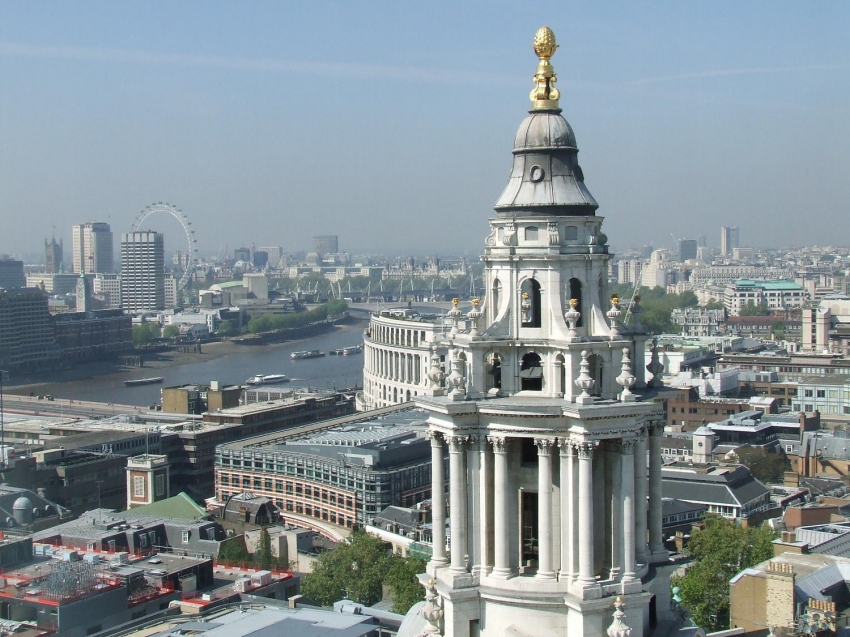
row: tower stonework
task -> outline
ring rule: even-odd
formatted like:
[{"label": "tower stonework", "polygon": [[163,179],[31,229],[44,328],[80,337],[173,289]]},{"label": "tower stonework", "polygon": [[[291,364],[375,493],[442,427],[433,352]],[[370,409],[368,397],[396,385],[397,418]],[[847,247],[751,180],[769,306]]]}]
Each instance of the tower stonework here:
[{"label": "tower stonework", "polygon": [[[539,59],[531,96],[532,108],[516,134],[509,182],[496,204],[484,250],[486,300],[464,316],[456,305],[449,313],[453,329],[434,343],[427,395],[414,398],[417,406],[427,410],[432,449],[433,554],[422,581],[440,598],[439,632],[447,637],[522,635],[580,637],[606,635],[616,597],[620,597],[635,637],[649,633],[650,596],[641,582],[653,561],[667,561],[661,535],[661,435],[664,423],[663,400],[644,371],[658,369],[657,361],[644,361],[646,340],[638,298],[627,308],[608,295],[607,270],[611,258],[597,203],[584,184],[574,132],[561,113],[554,69],[549,61],[557,47],[553,33],[546,26],[538,31],[533,45]],[[398,636],[414,635],[423,620],[414,606]],[[445,495],[444,456],[448,455],[448,499]],[[436,351],[445,352],[445,372]]]}]

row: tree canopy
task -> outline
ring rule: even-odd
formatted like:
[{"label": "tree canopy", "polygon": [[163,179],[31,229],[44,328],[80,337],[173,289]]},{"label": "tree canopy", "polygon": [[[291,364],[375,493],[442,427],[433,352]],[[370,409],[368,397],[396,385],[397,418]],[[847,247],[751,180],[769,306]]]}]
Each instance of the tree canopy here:
[{"label": "tree canopy", "polygon": [[248,333],[258,333],[289,328],[304,327],[324,320],[330,317],[338,316],[344,312],[348,306],[344,301],[336,299],[320,305],[310,311],[286,314],[274,314],[266,313],[253,316],[249,321],[246,327]]},{"label": "tree canopy", "polygon": [[766,301],[757,305],[751,300],[746,304],[741,306],[739,312],[739,316],[770,316],[771,312]]},{"label": "tree canopy", "polygon": [[[648,333],[655,334],[678,332],[680,328],[671,320],[671,314],[674,309],[698,306],[698,299],[692,291],[686,291],[681,294],[669,293],[659,287],[652,288],[642,287],[638,291],[641,297],[642,317],[642,323]],[[611,288],[612,293],[620,296],[624,312],[634,290],[631,285],[616,285]]]},{"label": "tree canopy", "polygon": [[768,483],[773,483],[780,482],[786,469],[786,461],[784,456],[766,451],[765,449],[756,447],[741,447],[734,450],[739,462],[749,468],[755,478],[763,482]]},{"label": "tree canopy", "polygon": [[232,320],[223,320],[219,325],[217,331],[219,335],[224,337],[233,336],[237,334],[237,330]]},{"label": "tree canopy", "polygon": [[730,600],[729,581],[739,572],[771,558],[773,554],[772,541],[775,537],[774,531],[766,526],[745,528],[727,519],[710,514],[704,521],[704,528],[694,531],[686,550],[694,560],[682,577],[675,576],[671,577],[671,585],[680,587],[683,604],[691,613],[693,621],[708,632],[729,628],[730,614]]},{"label": "tree canopy", "polygon": [[132,326],[132,338],[134,346],[139,347],[147,345],[160,336],[160,330],[159,326],[153,323],[140,323],[142,324]]},{"label": "tree canopy", "polygon": [[336,601],[345,598],[370,606],[382,600],[382,585],[384,578],[390,567],[390,557],[382,540],[361,530],[355,530],[350,537],[350,542],[342,542],[334,549],[321,554],[314,563],[312,573],[306,576],[302,584],[302,593],[314,603],[323,606],[330,606]]},{"label": "tree canopy", "polygon": [[393,612],[404,614],[415,604],[424,599],[425,590],[418,580],[417,575],[425,572],[426,563],[423,559],[416,557],[403,558],[398,556],[394,556],[385,580],[386,584],[390,590],[393,598]]}]

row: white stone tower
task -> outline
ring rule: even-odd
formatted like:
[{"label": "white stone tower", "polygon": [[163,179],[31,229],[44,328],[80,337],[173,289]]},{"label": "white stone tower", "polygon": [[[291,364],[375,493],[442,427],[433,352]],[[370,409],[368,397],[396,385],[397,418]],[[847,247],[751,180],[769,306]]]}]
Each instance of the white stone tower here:
[{"label": "white stone tower", "polygon": [[[622,323],[624,308],[607,294],[607,265],[611,258],[595,201],[584,184],[574,133],[561,114],[555,72],[549,60],[557,48],[553,32],[544,26],[535,35],[534,49],[539,58],[530,110],[516,136],[512,174],[498,202],[485,243],[487,302],[463,316],[456,306],[449,314],[455,326],[437,348],[446,351],[451,373],[443,380],[437,355],[429,375],[432,395],[416,400],[428,412],[433,455],[433,554],[425,579],[433,579],[442,609],[440,631],[448,637],[507,635],[564,636],[605,635],[616,596],[621,596],[637,637],[649,630],[649,597],[640,580],[653,560],[667,560],[661,537],[661,435],[664,418],[659,392],[646,384],[643,354],[646,339],[637,302],[629,309],[635,320],[629,328]],[[445,499],[444,455],[449,450],[449,503]],[[450,547],[446,547],[445,521],[450,514]]]}]

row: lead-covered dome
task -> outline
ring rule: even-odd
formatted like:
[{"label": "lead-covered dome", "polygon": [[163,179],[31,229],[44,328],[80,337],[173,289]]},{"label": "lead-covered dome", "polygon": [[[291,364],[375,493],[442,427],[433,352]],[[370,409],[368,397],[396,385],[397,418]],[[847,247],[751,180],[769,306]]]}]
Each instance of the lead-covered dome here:
[{"label": "lead-covered dome", "polygon": [[599,205],[584,184],[584,177],[577,158],[578,151],[574,131],[558,110],[533,110],[521,124],[516,134],[513,165],[507,186],[496,203],[495,210],[503,214],[531,214],[569,216],[593,216]]},{"label": "lead-covered dome", "polygon": [[521,124],[515,137],[514,148],[514,153],[528,149],[567,148],[576,149],[576,142],[574,132],[566,119],[556,112],[548,112],[532,111]]}]

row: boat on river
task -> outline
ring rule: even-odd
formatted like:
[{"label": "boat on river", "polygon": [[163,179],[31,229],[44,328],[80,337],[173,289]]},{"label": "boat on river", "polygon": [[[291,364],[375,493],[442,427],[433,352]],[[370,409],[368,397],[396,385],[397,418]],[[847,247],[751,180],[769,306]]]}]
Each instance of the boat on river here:
[{"label": "boat on river", "polygon": [[290,378],[283,374],[272,374],[270,375],[257,375],[245,381],[246,384],[254,386],[267,385],[290,382]]},{"label": "boat on river", "polygon": [[124,385],[130,387],[135,386],[162,383],[165,377],[152,377],[150,378],[135,379],[125,380]]},{"label": "boat on river", "polygon": [[354,345],[356,346],[347,347],[342,350],[342,354],[345,356],[357,354],[363,351],[363,345]]},{"label": "boat on river", "polygon": [[307,350],[305,351],[300,351],[292,352],[290,356],[294,360],[300,360],[313,358],[324,357],[326,352],[319,350]]}]

